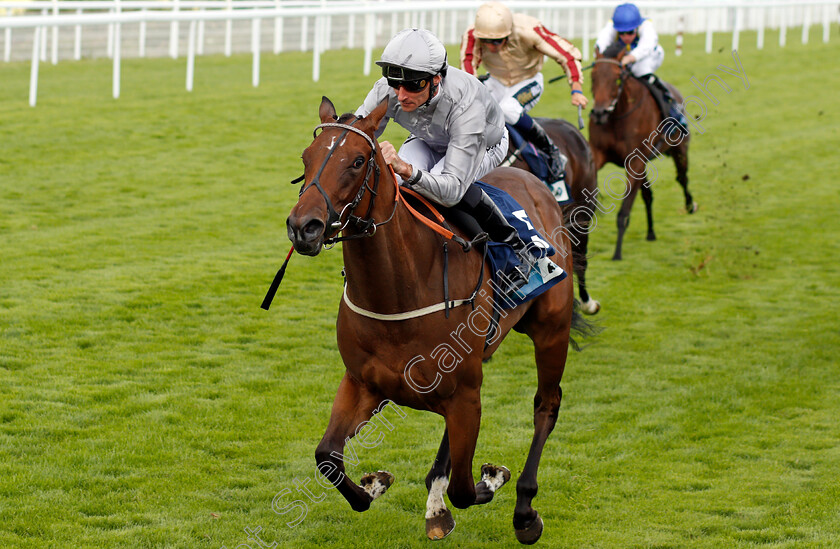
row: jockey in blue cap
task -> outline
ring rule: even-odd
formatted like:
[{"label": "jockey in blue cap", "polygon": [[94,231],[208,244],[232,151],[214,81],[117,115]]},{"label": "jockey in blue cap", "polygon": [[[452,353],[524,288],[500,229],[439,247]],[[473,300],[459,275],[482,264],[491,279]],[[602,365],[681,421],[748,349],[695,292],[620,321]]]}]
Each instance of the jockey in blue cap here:
[{"label": "jockey in blue cap", "polygon": [[631,74],[651,85],[655,97],[658,91],[661,97],[657,97],[657,101],[664,111],[672,111],[670,115],[675,117],[682,122],[682,117],[675,112],[673,99],[667,87],[654,73],[662,64],[665,56],[664,50],[658,41],[658,35],[651,21],[642,17],[638,7],[631,3],[625,3],[616,7],[612,19],[598,32],[594,52],[603,54],[611,46],[620,45],[627,51],[621,60],[622,66],[630,65]]}]

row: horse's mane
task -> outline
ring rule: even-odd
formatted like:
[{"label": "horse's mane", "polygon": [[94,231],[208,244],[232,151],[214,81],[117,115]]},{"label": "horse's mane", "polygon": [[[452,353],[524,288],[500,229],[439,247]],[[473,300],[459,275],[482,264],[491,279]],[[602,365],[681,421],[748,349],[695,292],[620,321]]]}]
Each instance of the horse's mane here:
[{"label": "horse's mane", "polygon": [[338,123],[342,123],[345,124],[351,121],[356,119],[356,117],[354,113],[352,113],[348,112],[341,115],[338,120]]},{"label": "horse's mane", "polygon": [[607,58],[616,58],[623,49],[625,49],[625,45],[621,40],[614,42],[609,46],[606,49],[603,53],[603,56]]}]

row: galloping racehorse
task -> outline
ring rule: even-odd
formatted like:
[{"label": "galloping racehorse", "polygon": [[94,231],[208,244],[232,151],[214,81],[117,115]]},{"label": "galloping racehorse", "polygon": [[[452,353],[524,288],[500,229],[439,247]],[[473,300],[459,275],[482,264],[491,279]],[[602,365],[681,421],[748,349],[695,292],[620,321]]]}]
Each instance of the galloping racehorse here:
[{"label": "galloping racehorse", "polygon": [[[573,202],[563,206],[564,221],[570,234],[574,259],[574,268],[577,279],[582,311],[587,314],[596,314],[600,309],[600,303],[590,297],[586,284],[588,241],[598,193],[597,172],[594,166],[591,150],[589,144],[577,128],[563,119],[537,118],[537,120],[560,150],[568,158],[566,180],[569,184]],[[510,140],[509,155],[501,165],[530,170],[529,165],[514,149],[513,140]]]},{"label": "galloping racehorse", "polygon": [[[629,185],[622,185],[623,201],[617,217],[618,236],[613,260],[621,260],[623,236],[629,223],[630,211],[637,192],[640,188],[646,208],[648,227],[647,240],[655,240],[652,212],[652,191],[646,177],[646,161],[664,153],[672,156],[676,167],[678,181],[683,189],[687,213],[693,213],[698,209],[688,189],[688,155],[689,133],[672,118],[663,119],[655,98],[643,83],[631,75],[629,68],[621,66],[621,60],[627,50],[622,49],[616,57],[597,54],[591,75],[593,96],[595,103],[590,115],[590,140],[596,171],[608,161],[625,168]],[[681,103],[682,97],[672,85],[666,84],[675,100]],[[605,183],[613,191],[617,191],[618,184]]]},{"label": "galloping racehorse", "polygon": [[[385,101],[364,119],[347,113],[337,120],[334,105],[324,97],[319,109],[321,131],[302,155],[305,171],[300,197],[287,219],[287,231],[297,253],[316,256],[325,244],[342,239],[346,284],[337,319],[337,341],[346,369],[335,398],[329,423],[315,454],[318,468],[357,511],[363,511],[393,483],[393,475],[383,471],[367,475],[358,486],[345,473],[343,455],[346,441],[363,431],[371,417],[389,402],[443,415],[445,429],[437,456],[425,480],[429,493],[426,517],[427,536],[433,540],[446,536],[455,525],[443,498],[445,491],[456,508],[489,502],[511,475],[505,467],[484,465],[480,483],[474,483],[472,466],[481,416],[482,359],[492,355],[511,328],[525,333],[534,341],[538,380],[534,406],[535,433],[519,482],[513,521],[517,538],[523,543],[534,543],[542,534],[543,522],[531,503],[537,492],[537,470],[543,447],[556,422],[561,399],[561,385],[573,322],[584,322],[573,310],[573,289],[570,275],[537,297],[511,310],[502,310],[495,332],[488,330],[494,306],[489,269],[478,252],[464,253],[451,241],[448,254],[443,254],[444,239],[414,218],[398,193],[398,186],[373,136],[388,106]],[[548,188],[533,175],[518,169],[498,168],[484,179],[514,196],[540,233],[562,225],[562,214]],[[569,273],[573,266],[569,252],[557,262]],[[444,312],[443,299],[447,269],[450,307]],[[571,246],[565,236],[558,245]]]}]

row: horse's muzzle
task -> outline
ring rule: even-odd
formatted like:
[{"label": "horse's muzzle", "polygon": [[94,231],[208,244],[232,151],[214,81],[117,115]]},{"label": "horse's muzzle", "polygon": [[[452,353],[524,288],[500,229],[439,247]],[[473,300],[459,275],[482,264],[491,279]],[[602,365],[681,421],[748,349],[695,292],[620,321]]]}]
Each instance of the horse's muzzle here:
[{"label": "horse's muzzle", "polygon": [[299,253],[303,255],[314,256],[319,254],[322,248],[325,226],[324,222],[318,218],[310,217],[301,219],[295,216],[291,215],[286,219],[287,229],[287,234],[295,249]]},{"label": "horse's muzzle", "polygon": [[606,108],[599,108],[595,107],[590,112],[590,117],[595,124],[601,125],[605,124],[608,119],[610,114],[610,110]]}]

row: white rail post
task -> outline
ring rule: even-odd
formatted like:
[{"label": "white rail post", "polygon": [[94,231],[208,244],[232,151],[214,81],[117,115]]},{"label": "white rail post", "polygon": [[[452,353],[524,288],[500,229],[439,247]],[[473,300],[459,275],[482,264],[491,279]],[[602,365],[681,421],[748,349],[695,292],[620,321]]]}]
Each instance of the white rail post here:
[{"label": "white rail post", "polygon": [[[274,19],[274,45],[273,50],[274,54],[279,54],[283,49],[284,22],[284,18],[281,16]],[[278,10],[282,8],[280,0],[275,0],[275,5]]]},{"label": "white rail post", "polygon": [[826,4],[823,8],[823,42],[828,44],[830,35],[830,12],[831,6]]},{"label": "white rail post", "polygon": [[[179,21],[173,20],[170,24],[169,56],[173,59],[177,59],[179,47],[178,40],[179,42]],[[179,0],[173,0],[173,5],[172,12],[177,13],[180,11]]]},{"label": "white rail post", "polygon": [[[225,37],[224,54],[227,58],[231,56],[232,44],[232,19],[227,19],[225,23]],[[226,8],[230,13],[232,10],[232,0],[227,0]]]},{"label": "white rail post", "polygon": [[779,46],[783,48],[786,44],[786,37],[788,9],[784,8],[780,8],[781,14],[780,20],[779,41]]},{"label": "white rail post", "polygon": [[733,51],[738,49],[739,43],[739,36],[741,24],[741,9],[735,6],[734,10],[733,19],[732,47],[731,48]]},{"label": "white rail post", "polygon": [[10,62],[11,52],[11,28],[6,26],[5,30],[4,51],[4,62]]},{"label": "white rail post", "polygon": [[568,16],[567,14],[568,22],[567,34],[566,36],[567,40],[571,40],[576,37],[575,34],[575,9],[569,6],[568,11]]},{"label": "white rail post", "polygon": [[261,31],[260,24],[261,21],[257,18],[252,19],[252,50],[253,54],[252,69],[252,83],[253,87],[258,87],[260,79],[260,44],[261,40],[260,31]]},{"label": "white rail post", "polygon": [[[114,23],[109,23],[107,27],[107,57],[111,59],[113,58],[114,44]],[[108,11],[109,14],[113,14],[114,12],[113,8]]]},{"label": "white rail post", "polygon": [[348,24],[347,37],[347,48],[351,50],[354,46],[355,24],[355,15],[351,13],[348,17],[348,21],[347,26]]},{"label": "white rail post", "polygon": [[458,26],[458,12],[455,10],[451,10],[450,35],[450,42],[454,43],[459,40],[460,34]]},{"label": "white rail post", "polygon": [[[138,47],[138,54],[140,58],[145,57],[146,53],[146,31],[147,27],[145,19],[141,20],[139,28]],[[145,17],[147,10],[146,8],[142,8],[141,11],[142,16]]]},{"label": "white rail post", "polygon": [[306,51],[307,47],[308,30],[309,22],[308,16],[303,16],[301,23],[301,32],[300,51]]},{"label": "white rail post", "polygon": [[315,17],[313,33],[313,59],[312,78],[313,82],[318,82],[320,77],[320,59],[322,43],[322,35],[324,23],[321,15],[316,15]]},{"label": "white rail post", "polygon": [[803,45],[808,43],[810,22],[810,14],[811,8],[810,6],[806,6],[803,11],[802,40]]},{"label": "white rail post", "polygon": [[713,45],[713,39],[712,10],[710,7],[706,7],[705,12],[706,35],[705,38],[705,50],[707,54],[712,53]]},{"label": "white rail post", "polygon": [[[114,27],[113,74],[112,94],[114,99],[119,98],[120,94],[121,66],[121,23],[116,23]],[[116,12],[118,15],[121,11],[119,0],[115,0]]]},{"label": "white rail post", "polygon": [[[74,55],[73,53],[74,60],[80,60],[81,56],[81,43],[82,27],[80,24],[76,24],[74,30]],[[77,8],[76,13],[78,15],[82,15],[82,10]]]},{"label": "white rail post", "polygon": [[190,92],[193,90],[194,78],[194,69],[196,49],[195,45],[196,35],[196,21],[190,21],[187,48],[188,46],[187,55],[186,80],[186,91]]},{"label": "white rail post", "polygon": [[30,84],[29,103],[32,108],[36,105],[37,98],[38,76],[40,53],[42,27],[35,27],[34,31],[33,42],[32,63],[30,77]]},{"label": "white rail post", "polygon": [[761,50],[764,46],[765,22],[765,7],[758,7],[754,9],[756,9],[758,20],[757,43],[757,49]]},{"label": "white rail post", "polygon": [[[52,29],[51,57],[52,65],[56,65],[58,62],[58,45],[59,29],[58,25],[54,25]],[[58,0],[52,0],[52,4],[53,8],[52,12],[55,17],[59,14],[59,9]]]}]

